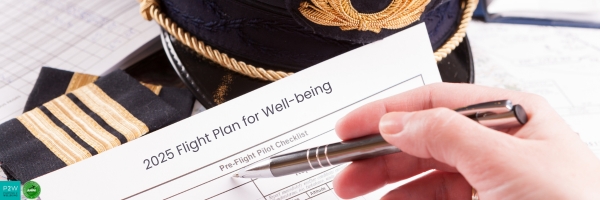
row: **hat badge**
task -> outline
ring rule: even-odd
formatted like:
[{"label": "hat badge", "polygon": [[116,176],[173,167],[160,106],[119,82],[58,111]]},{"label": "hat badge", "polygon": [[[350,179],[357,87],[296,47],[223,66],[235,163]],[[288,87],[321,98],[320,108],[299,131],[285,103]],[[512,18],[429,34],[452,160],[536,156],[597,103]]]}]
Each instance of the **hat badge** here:
[{"label": "hat badge", "polygon": [[302,15],[309,20],[317,24],[327,26],[338,26],[341,30],[346,31],[350,30],[369,31],[379,33],[382,28],[389,29],[397,29],[402,28],[420,19],[421,16],[430,0],[393,0],[388,7],[381,11],[376,13],[361,13],[353,7],[350,0],[311,0],[305,1],[300,4],[299,10]]}]

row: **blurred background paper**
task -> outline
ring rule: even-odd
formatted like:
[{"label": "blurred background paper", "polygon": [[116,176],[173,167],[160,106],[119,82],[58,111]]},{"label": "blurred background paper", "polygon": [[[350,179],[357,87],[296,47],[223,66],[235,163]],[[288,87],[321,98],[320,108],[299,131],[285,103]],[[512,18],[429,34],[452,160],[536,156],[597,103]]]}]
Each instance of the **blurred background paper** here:
[{"label": "blurred background paper", "polygon": [[600,120],[600,70],[600,29],[505,24],[472,22],[467,31],[473,49],[475,68],[475,84],[483,85],[532,93],[540,95],[545,98],[600,159],[600,128],[597,124]]},{"label": "blurred background paper", "polygon": [[571,0],[567,1],[561,0],[486,0],[489,2],[487,9],[489,13],[501,15],[505,17],[520,17],[533,18],[548,19],[561,20],[576,21],[596,23],[600,23],[600,2],[596,0]]},{"label": "blurred background paper", "polygon": [[112,70],[129,66],[161,48],[158,38],[159,29],[156,23],[146,21],[139,15],[139,4],[134,0],[1,0],[0,5],[0,51],[0,124],[21,114],[28,96],[36,80],[41,67],[46,66],[88,74],[101,75]]},{"label": "blurred background paper", "polygon": [[583,27],[590,28],[600,28],[600,1],[596,0],[571,0],[567,1],[559,0],[482,0],[480,6],[480,13],[487,22],[494,22],[509,23],[542,25],[563,26]]}]

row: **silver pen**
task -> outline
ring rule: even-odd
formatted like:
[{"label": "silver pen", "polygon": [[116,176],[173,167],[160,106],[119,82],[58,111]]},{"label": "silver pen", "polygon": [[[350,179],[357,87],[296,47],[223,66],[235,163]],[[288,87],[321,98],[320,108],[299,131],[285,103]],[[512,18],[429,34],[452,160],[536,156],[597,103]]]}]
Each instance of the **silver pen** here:
[{"label": "silver pen", "polygon": [[[332,166],[353,161],[371,158],[398,152],[401,152],[401,150],[385,141],[381,135],[372,135],[350,140],[307,149],[281,155],[277,155],[241,169],[234,177],[241,178],[265,178],[276,177]],[[477,104],[457,109],[455,111],[472,119],[487,127],[499,129],[504,128],[508,128],[522,125],[527,122],[527,116],[523,108],[519,105],[512,105],[510,100],[495,101]]]}]

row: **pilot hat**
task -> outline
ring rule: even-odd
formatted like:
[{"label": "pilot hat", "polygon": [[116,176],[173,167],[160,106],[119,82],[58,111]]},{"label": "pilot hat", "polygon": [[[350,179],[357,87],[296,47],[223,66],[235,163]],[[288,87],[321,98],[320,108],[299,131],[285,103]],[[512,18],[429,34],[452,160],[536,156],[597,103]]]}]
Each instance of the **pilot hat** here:
[{"label": "pilot hat", "polygon": [[165,51],[177,73],[194,95],[205,107],[210,108],[231,99],[335,56],[386,37],[422,22],[426,25],[434,55],[443,81],[472,83],[474,75],[472,57],[466,34],[466,29],[478,0],[280,0],[140,0],[140,13],[148,20],[155,20],[162,28],[161,40]]}]

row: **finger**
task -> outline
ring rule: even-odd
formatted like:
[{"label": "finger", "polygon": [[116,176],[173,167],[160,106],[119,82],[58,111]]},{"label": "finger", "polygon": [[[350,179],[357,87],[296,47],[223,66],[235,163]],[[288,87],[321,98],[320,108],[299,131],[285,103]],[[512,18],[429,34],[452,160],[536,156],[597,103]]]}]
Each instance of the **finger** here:
[{"label": "finger", "polygon": [[390,199],[438,199],[459,200],[470,199],[472,192],[471,187],[467,181],[465,180],[463,176],[457,173],[435,171],[399,187],[389,192],[382,198],[383,200]]},{"label": "finger", "polygon": [[356,161],[348,166],[337,175],[333,182],[336,193],[343,198],[352,198],[366,194],[383,186],[387,183],[391,183],[406,179],[431,169],[435,169],[452,172],[457,172],[456,169],[432,159],[422,159],[403,153],[397,153],[371,159]]},{"label": "finger", "polygon": [[427,110],[408,113],[404,112],[395,112],[389,113],[382,117],[380,125],[381,134],[387,142],[399,148],[404,152],[411,155],[422,158],[433,158],[454,167],[463,174],[484,174],[488,170],[498,166],[492,166],[495,164],[502,164],[506,160],[502,160],[520,152],[514,152],[519,146],[520,139],[482,126],[471,120],[451,110],[443,108],[436,108]]},{"label": "finger", "polygon": [[[406,112],[422,110],[439,107],[444,107],[454,109],[477,103],[506,99],[512,100],[513,104],[521,104],[527,112],[529,119],[533,115],[539,112],[546,112],[551,111],[550,107],[546,101],[539,96],[520,92],[467,84],[438,83],[425,86],[412,90],[384,99],[367,104],[349,113],[336,124],[336,132],[341,139],[345,140],[379,132],[379,120],[385,113],[397,111],[402,111]],[[562,120],[557,114],[545,113],[543,115],[553,116],[558,120]],[[535,118],[532,123],[537,123]]]},{"label": "finger", "polygon": [[365,105],[357,109],[352,111],[337,122],[335,127],[335,131],[338,136],[341,140],[346,140],[363,136],[370,134],[379,134],[378,123],[380,119],[387,111],[383,102],[380,100]]}]

